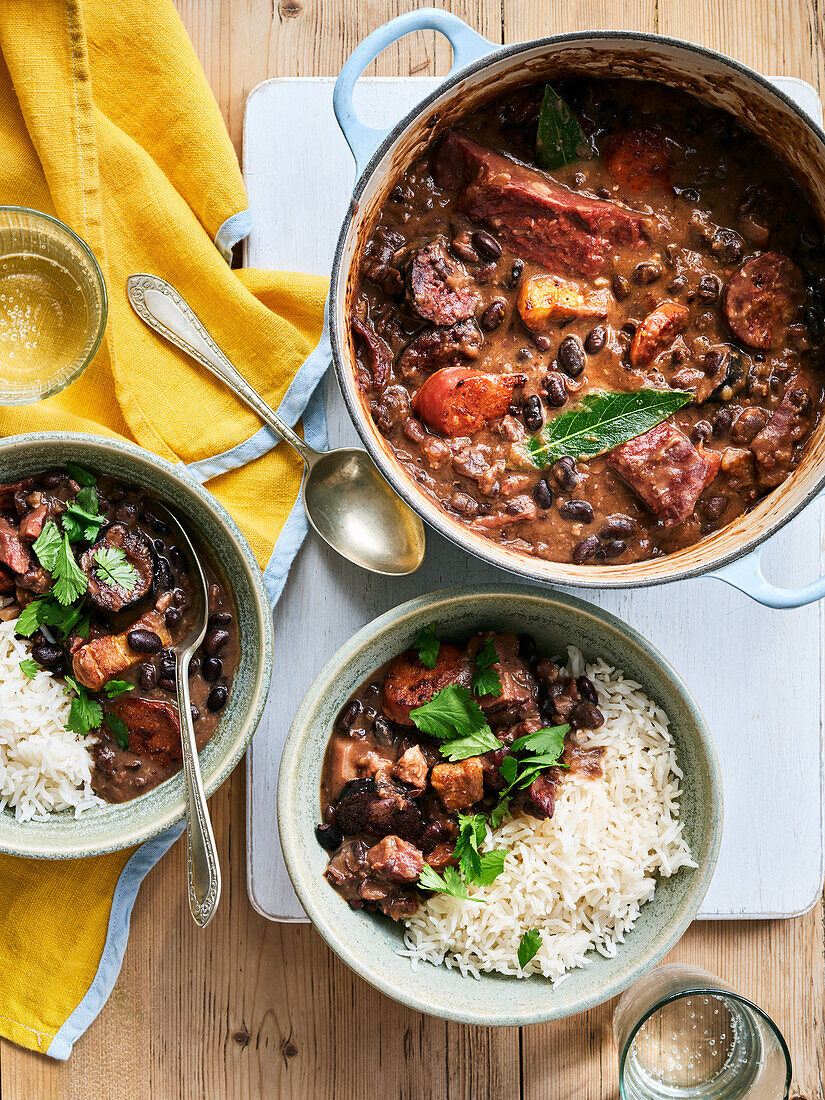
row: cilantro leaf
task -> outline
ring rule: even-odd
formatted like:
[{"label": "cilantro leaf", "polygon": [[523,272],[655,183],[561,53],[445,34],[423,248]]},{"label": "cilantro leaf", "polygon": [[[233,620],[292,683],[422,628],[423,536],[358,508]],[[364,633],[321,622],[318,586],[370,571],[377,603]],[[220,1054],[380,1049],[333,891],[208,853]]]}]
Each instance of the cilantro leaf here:
[{"label": "cilantro leaf", "polygon": [[570,728],[570,724],[564,724],[559,726],[544,728],[512,741],[511,749],[516,751],[526,749],[534,753],[542,754],[555,752],[556,759],[561,756],[564,748],[564,739]]},{"label": "cilantro leaf", "polygon": [[123,719],[110,711],[105,714],[105,720],[106,724],[113,734],[120,748],[124,750],[128,748],[129,742],[129,730]]},{"label": "cilantro leaf", "polygon": [[135,569],[127,560],[123,550],[116,547],[107,547],[97,549],[94,554],[96,570],[107,585],[120,586],[128,592],[133,590],[137,582],[137,574]]},{"label": "cilantro leaf", "polygon": [[506,849],[495,849],[480,856],[480,870],[473,880],[484,886],[491,885],[503,871],[507,853]]},{"label": "cilantro leaf", "polygon": [[525,932],[521,938],[518,950],[518,958],[519,966],[523,969],[529,961],[533,959],[541,947],[542,941],[542,936],[538,929],[533,928]]},{"label": "cilantro leaf", "polygon": [[84,468],[72,462],[66,462],[66,470],[70,477],[82,486],[94,486],[96,483],[96,477]]},{"label": "cilantro leaf", "polygon": [[410,716],[417,728],[440,740],[448,740],[489,729],[481,709],[473,699],[469,690],[459,684],[450,684],[435,693],[429,702],[410,711]]},{"label": "cilantro leaf", "polygon": [[497,697],[502,694],[503,689],[499,675],[494,671],[493,666],[500,660],[491,634],[486,640],[476,659],[478,670],[473,676],[471,684],[473,692],[477,695],[484,695],[489,694]]},{"label": "cilantro leaf", "polygon": [[510,795],[504,795],[493,809],[490,815],[490,825],[492,829],[497,829],[501,824],[505,815],[509,812],[509,807],[511,800]]},{"label": "cilantro leaf", "polygon": [[455,868],[449,866],[445,868],[443,876],[425,863],[418,880],[419,886],[426,889],[445,893],[456,898],[482,904],[487,904],[483,899],[473,898],[468,895],[466,887]]},{"label": "cilantro leaf", "polygon": [[85,688],[78,684],[74,678],[66,675],[65,680],[67,686],[66,693],[72,690],[75,694],[71,701],[70,710],[66,726],[68,730],[82,736],[88,736],[93,729],[99,728],[103,719],[102,705],[97,701],[89,698]]},{"label": "cilantro leaf", "polygon": [[419,660],[428,668],[432,669],[436,665],[440,644],[435,635],[436,624],[433,622],[418,632],[412,646],[418,650]]},{"label": "cilantro leaf", "polygon": [[41,624],[42,620],[41,615],[46,601],[39,599],[30,602],[21,612],[16,621],[15,632],[22,637],[30,637],[37,629]]},{"label": "cilantro leaf", "polygon": [[56,524],[53,520],[49,520],[42,529],[40,534],[33,544],[33,549],[41,565],[49,572],[53,571],[58,553],[62,543],[61,535]]},{"label": "cilantro leaf", "polygon": [[89,616],[85,615],[81,620],[81,611],[79,607],[65,607],[48,598],[43,598],[32,601],[24,608],[17,620],[15,629],[17,634],[23,637],[30,637],[40,625],[54,626],[65,638],[76,625],[78,633],[83,637],[87,637],[89,630]]},{"label": "cilantro leaf", "polygon": [[503,848],[482,855],[479,851],[479,845],[486,838],[486,819],[483,814],[469,815],[459,814],[459,833],[454,852],[467,883],[474,882],[489,886],[501,874],[507,853]]},{"label": "cilantro leaf", "polygon": [[68,536],[64,535],[62,543],[58,551],[51,571],[54,579],[53,592],[54,596],[59,603],[65,606],[74,602],[84,595],[87,589],[87,577],[76,561],[71,546]]},{"label": "cilantro leaf", "polygon": [[86,487],[79,492],[74,502],[69,503],[61,520],[64,532],[68,535],[70,541],[92,541],[97,535],[101,527],[105,521],[105,517],[99,514],[99,499],[95,487]]},{"label": "cilantro leaf", "polygon": [[462,738],[456,738],[443,742],[439,747],[442,756],[451,762],[455,762],[501,748],[502,744],[486,725],[484,729]]},{"label": "cilantro leaf", "polygon": [[115,698],[119,695],[134,689],[134,684],[126,681],[112,679],[104,684],[103,689],[109,699]]},{"label": "cilantro leaf", "polygon": [[35,677],[40,670],[40,668],[36,662],[32,659],[25,659],[19,662],[19,666],[24,675],[31,680]]}]

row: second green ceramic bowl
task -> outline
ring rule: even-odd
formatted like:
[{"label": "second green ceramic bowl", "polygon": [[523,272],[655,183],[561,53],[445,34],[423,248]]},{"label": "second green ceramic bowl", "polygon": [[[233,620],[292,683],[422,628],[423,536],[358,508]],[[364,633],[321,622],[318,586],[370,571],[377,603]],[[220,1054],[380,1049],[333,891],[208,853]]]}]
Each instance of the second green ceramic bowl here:
[{"label": "second green ceramic bowl", "polygon": [[[705,721],[691,693],[663,656],[642,636],[609,613],[572,597],[511,585],[451,589],[427,595],[397,607],[368,624],[337,652],[314,681],[295,717],[284,748],[278,787],[278,824],[288,872],[305,912],[327,943],[356,973],[386,994],[418,1010],[452,1020],[485,1025],[515,1025],[542,1022],[581,1012],[620,993],[662,958],[684,933],[707,891],[717,859],[722,827],[722,786],[717,756]],[[698,867],[659,880],[653,899],[643,906],[638,920],[611,960],[591,951],[587,968],[573,970],[557,988],[541,976],[520,979],[494,974],[463,978],[458,971],[421,963],[414,972],[408,959],[395,953],[402,944],[402,928],[374,914],[351,909],[322,877],[328,857],[314,837],[314,827],[320,819],[319,795],[322,758],[336,714],[353,690],[376,668],[409,646],[418,630],[435,621],[441,638],[459,640],[482,628],[532,634],[543,651],[556,654],[572,643],[591,659],[600,656],[638,682],[668,714],[684,779],[681,806],[684,834]]]}]

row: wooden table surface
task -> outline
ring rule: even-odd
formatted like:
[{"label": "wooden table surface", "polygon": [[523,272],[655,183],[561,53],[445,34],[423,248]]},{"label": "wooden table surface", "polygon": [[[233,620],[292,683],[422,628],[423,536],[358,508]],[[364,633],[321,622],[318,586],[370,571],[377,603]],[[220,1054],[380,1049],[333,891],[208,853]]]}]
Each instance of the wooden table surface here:
[{"label": "wooden table surface", "polygon": [[[210,800],[225,874],[225,894],[218,917],[204,933],[194,929],[186,905],[183,849],[180,842],[149,876],[136,903],[123,971],[110,1000],[67,1063],[56,1063],[3,1042],[0,1046],[1,1100],[220,1100],[253,1098],[463,1100],[615,1100],[618,1094],[611,1003],[566,1022],[516,1029],[488,1029],[449,1024],[412,1012],[374,992],[332,955],[312,928],[271,924],[253,912],[245,893],[244,768]],[[451,8],[491,40],[507,43],[568,30],[602,27],[638,29],[682,37],[719,49],[766,73],[805,77],[823,94],[825,7],[823,0],[456,0]],[[417,5],[406,0],[179,0],[179,8],[240,152],[245,97],[258,82],[270,76],[334,75],[359,40],[386,20]],[[795,1069],[792,1097],[825,1100],[825,965],[823,957],[823,902],[797,920],[694,924],[670,957],[707,967],[763,1006],[776,1019],[789,1042]],[[418,34],[390,48],[375,66],[379,75],[445,74],[449,66],[449,48],[432,34]]]}]

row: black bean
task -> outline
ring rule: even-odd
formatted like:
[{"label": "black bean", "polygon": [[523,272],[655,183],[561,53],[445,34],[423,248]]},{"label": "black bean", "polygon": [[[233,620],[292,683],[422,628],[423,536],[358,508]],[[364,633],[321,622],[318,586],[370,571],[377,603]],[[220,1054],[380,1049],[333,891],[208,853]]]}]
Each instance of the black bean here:
[{"label": "black bean", "polygon": [[160,673],[162,677],[175,680],[176,676],[176,662],[174,654],[170,653],[162,653],[159,659]]},{"label": "black bean", "polygon": [[604,539],[626,539],[632,537],[636,531],[636,523],[632,518],[622,514],[614,514],[606,518],[599,531],[599,536]]},{"label": "black bean", "polygon": [[139,628],[129,631],[127,635],[127,641],[129,645],[134,651],[143,653],[154,654],[160,652],[162,645],[162,641],[160,637],[156,632],[146,629]]},{"label": "black bean", "polygon": [[593,556],[600,547],[598,536],[588,536],[574,547],[571,557],[574,564],[582,564]]},{"label": "black bean", "polygon": [[218,626],[227,626],[232,620],[232,615],[226,612],[213,612],[209,617],[206,629],[211,630]]},{"label": "black bean", "polygon": [[32,657],[38,664],[44,667],[53,667],[58,665],[63,661],[64,653],[61,647],[49,643],[43,642],[32,647]]},{"label": "black bean", "polygon": [[821,342],[825,329],[823,322],[823,316],[819,311],[811,307],[807,307],[804,312],[804,317],[805,323],[812,340],[816,343]]},{"label": "black bean", "polygon": [[579,478],[573,458],[565,456],[554,464],[552,468],[553,475],[560,488],[566,492],[570,492],[575,489],[579,482]]},{"label": "black bean", "polygon": [[533,358],[533,352],[527,347],[521,347],[518,351],[516,356],[518,360],[525,361]]},{"label": "black bean", "polygon": [[185,575],[189,568],[187,558],[181,549],[176,546],[172,546],[169,551],[169,557],[172,564],[178,572]]},{"label": "black bean", "polygon": [[627,547],[625,540],[615,539],[603,543],[602,548],[605,558],[610,559],[621,556],[626,551]]},{"label": "black bean", "polygon": [[52,471],[42,475],[41,480],[44,487],[49,488],[55,488],[63,482],[65,474],[57,471]]},{"label": "black bean", "polygon": [[158,681],[158,687],[170,694],[176,694],[176,682],[173,678],[163,676]]},{"label": "black bean", "polygon": [[524,660],[530,660],[534,655],[536,651],[536,644],[535,639],[530,635],[521,633],[518,637],[518,656]]},{"label": "black bean", "polygon": [[318,842],[326,851],[331,852],[335,851],[343,843],[343,835],[338,827],[333,824],[323,824],[316,826],[315,831],[316,838]]},{"label": "black bean", "polygon": [[639,285],[650,285],[660,279],[663,273],[661,266],[658,262],[652,261],[645,261],[636,265],[632,273],[633,282]]},{"label": "black bean", "polygon": [[563,371],[571,377],[576,378],[584,371],[586,364],[586,356],[581,342],[577,336],[568,336],[563,339],[559,346],[557,356],[559,365]]},{"label": "black bean", "polygon": [[165,551],[166,545],[161,539],[155,539],[153,542],[154,549],[159,553],[163,553]]},{"label": "black bean", "polygon": [[484,285],[488,283],[495,272],[496,266],[494,262],[488,262],[481,265],[476,269],[475,276],[476,283],[480,285]]},{"label": "black bean", "polygon": [[584,349],[589,354],[596,354],[604,348],[607,335],[605,326],[599,324],[589,332],[585,338],[584,343]]},{"label": "black bean", "polygon": [[378,744],[384,747],[388,747],[394,744],[396,739],[395,732],[391,722],[383,716],[375,717],[373,728],[373,735]]},{"label": "black bean", "polygon": [[707,303],[713,303],[718,299],[720,292],[720,281],[715,275],[703,275],[698,284],[697,291],[700,298]]},{"label": "black bean", "polygon": [[549,350],[551,346],[551,341],[546,335],[538,335],[534,337],[534,342],[537,349],[542,352],[545,352]]},{"label": "black bean", "polygon": [[483,329],[488,332],[492,332],[500,326],[504,319],[506,311],[506,304],[504,300],[500,298],[496,298],[486,307],[481,316],[480,320],[480,324]]},{"label": "black bean", "polygon": [[325,824],[336,824],[337,818],[336,810],[335,806],[331,804],[324,811],[323,817]]},{"label": "black bean", "polygon": [[543,424],[544,420],[542,407],[540,399],[536,394],[530,394],[523,402],[522,412],[525,425],[528,431],[535,432],[539,431]]},{"label": "black bean", "polygon": [[723,515],[727,508],[729,502],[727,496],[721,495],[708,498],[701,502],[701,509],[704,516],[710,521],[716,521]]},{"label": "black bean", "polygon": [[576,729],[584,728],[593,729],[601,727],[604,723],[604,716],[598,707],[588,702],[578,703],[572,712],[569,719],[571,726]]},{"label": "black bean", "polygon": [[228,697],[228,690],[226,686],[222,684],[216,684],[210,691],[207,700],[207,706],[210,711],[216,712],[222,709],[226,704]]},{"label": "black bean", "polygon": [[201,717],[198,707],[193,704],[190,704],[190,711],[192,718],[193,722],[198,721]]},{"label": "black bean", "polygon": [[222,628],[218,628],[207,633],[203,643],[203,647],[207,654],[212,655],[216,654],[229,640],[230,636],[228,631]]},{"label": "black bean", "polygon": [[145,662],[140,666],[139,681],[139,685],[143,690],[148,691],[154,689],[157,683],[157,671],[153,662]]},{"label": "black bean", "polygon": [[422,852],[427,853],[431,852],[435,847],[444,837],[444,828],[440,822],[436,821],[430,821],[424,828],[417,839],[416,844]]},{"label": "black bean", "polygon": [[362,703],[357,699],[352,699],[343,707],[339,714],[335,724],[335,728],[343,732],[348,732],[362,712]]},{"label": "black bean", "polygon": [[561,407],[566,403],[568,395],[562,375],[557,372],[551,372],[543,378],[543,385],[546,392],[546,402],[548,406],[556,408]]},{"label": "black bean", "polygon": [[559,508],[559,513],[562,518],[575,522],[588,524],[593,522],[594,516],[593,508],[587,500],[574,499],[562,503]]},{"label": "black bean", "polygon": [[699,420],[693,427],[691,431],[691,438],[694,444],[698,445],[700,443],[705,442],[710,438],[713,433],[712,425],[706,420]]},{"label": "black bean", "polygon": [[188,602],[188,597],[183,589],[178,588],[172,592],[171,597],[172,605],[178,608],[182,608],[186,606]]},{"label": "black bean", "polygon": [[482,256],[490,260],[496,260],[502,255],[502,249],[499,243],[492,235],[485,231],[479,230],[472,234],[472,243],[478,253]]},{"label": "black bean", "polygon": [[167,626],[173,628],[179,625],[182,617],[181,612],[178,608],[172,607],[165,612],[164,619]]},{"label": "black bean", "polygon": [[201,665],[201,657],[196,653],[190,660],[189,669],[189,675],[190,677],[200,671]]},{"label": "black bean", "polygon": [[157,560],[157,566],[156,575],[158,588],[162,591],[166,591],[175,587],[174,576],[169,562],[167,558],[163,556],[159,556]]},{"label": "black bean", "polygon": [[220,678],[223,672],[223,666],[220,658],[212,656],[208,656],[204,658],[201,667],[201,673],[204,680],[208,682],[215,682]]},{"label": "black bean", "polygon": [[470,516],[474,516],[478,514],[479,506],[477,501],[468,494],[462,491],[456,491],[451,496],[449,502],[450,507],[461,515]]},{"label": "black bean", "polygon": [[537,483],[534,488],[532,493],[535,503],[540,507],[544,509],[551,508],[553,501],[553,494],[545,479],[541,479]]},{"label": "black bean", "polygon": [[735,412],[732,408],[725,406],[718,410],[713,419],[712,424],[712,432],[713,436],[718,438],[724,436],[729,430],[735,417]]},{"label": "black bean", "polygon": [[598,695],[595,687],[592,681],[586,675],[582,675],[576,678],[576,683],[579,693],[584,700],[593,704],[598,704]]},{"label": "black bean", "polygon": [[618,301],[624,301],[630,296],[631,290],[629,282],[622,275],[614,275],[611,281],[611,288],[614,298]]},{"label": "black bean", "polygon": [[507,282],[508,287],[512,289],[516,286],[523,272],[524,266],[524,262],[520,259],[515,259],[512,266]]},{"label": "black bean", "polygon": [[144,514],[145,519],[156,533],[160,535],[166,535],[170,534],[170,530],[169,526],[164,520],[145,509]]},{"label": "black bean", "polygon": [[718,228],[711,239],[711,249],[723,263],[736,263],[741,260],[744,248],[742,240],[736,232],[728,228]]}]

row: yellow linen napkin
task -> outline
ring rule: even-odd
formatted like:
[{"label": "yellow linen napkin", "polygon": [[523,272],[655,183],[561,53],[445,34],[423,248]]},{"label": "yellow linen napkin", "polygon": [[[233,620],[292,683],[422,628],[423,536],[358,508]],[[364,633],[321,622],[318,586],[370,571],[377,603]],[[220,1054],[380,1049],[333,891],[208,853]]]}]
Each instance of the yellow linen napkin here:
[{"label": "yellow linen napkin", "polygon": [[[130,308],[124,291],[127,276],[140,270],[165,277],[181,292],[233,362],[275,408],[320,335],[326,282],[296,273],[231,272],[224,257],[233,241],[244,235],[246,200],[237,161],[218,109],[171,0],[0,0],[0,203],[32,207],[59,216],[90,245],[102,267],[109,293],[109,320],[102,348],[85,374],[62,393],[31,407],[0,409],[0,434],[59,429],[119,434],[171,460],[193,463],[202,480],[219,471],[209,487],[233,512],[263,566],[297,498],[301,466],[291,452],[260,431],[260,422],[215,381],[142,325]],[[139,850],[68,863],[33,862],[0,856],[0,1036],[66,1058],[74,1039],[102,1005],[119,968],[133,895],[146,871],[175,836],[157,839]],[[293,420],[300,415],[317,379],[314,374],[292,401]],[[66,952],[66,928],[72,928],[73,950]]]}]

